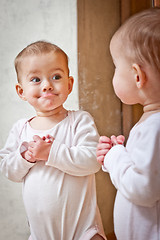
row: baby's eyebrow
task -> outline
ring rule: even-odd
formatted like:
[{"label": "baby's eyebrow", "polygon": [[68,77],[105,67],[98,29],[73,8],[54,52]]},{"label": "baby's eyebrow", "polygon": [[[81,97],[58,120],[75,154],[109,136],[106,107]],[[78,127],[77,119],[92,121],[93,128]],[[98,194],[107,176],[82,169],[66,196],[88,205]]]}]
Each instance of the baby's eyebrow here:
[{"label": "baby's eyebrow", "polygon": [[36,71],[32,71],[27,74],[27,77],[34,74],[40,74],[40,71],[34,70]]},{"label": "baby's eyebrow", "polygon": [[59,71],[63,72],[65,71],[61,68],[53,68],[52,71]]}]

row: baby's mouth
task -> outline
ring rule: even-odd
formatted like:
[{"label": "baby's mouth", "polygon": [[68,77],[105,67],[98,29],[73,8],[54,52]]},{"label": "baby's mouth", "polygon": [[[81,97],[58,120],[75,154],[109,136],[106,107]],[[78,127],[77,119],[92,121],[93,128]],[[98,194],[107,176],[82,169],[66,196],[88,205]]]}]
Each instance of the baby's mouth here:
[{"label": "baby's mouth", "polygon": [[57,94],[51,93],[45,93],[40,97],[43,98],[51,98],[55,96],[57,96]]}]

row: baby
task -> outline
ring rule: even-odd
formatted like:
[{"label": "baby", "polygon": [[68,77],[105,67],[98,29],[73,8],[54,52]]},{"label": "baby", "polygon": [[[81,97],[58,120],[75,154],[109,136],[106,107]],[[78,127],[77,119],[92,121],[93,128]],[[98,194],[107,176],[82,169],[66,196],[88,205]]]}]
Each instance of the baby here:
[{"label": "baby", "polygon": [[105,136],[100,137],[97,152],[97,159],[103,166],[103,170],[109,173],[113,184],[117,188],[117,192],[114,209],[114,216],[115,232],[118,240],[160,240],[160,7],[146,10],[135,15],[125,22],[113,36],[111,40],[110,47],[111,54],[115,65],[115,71],[113,79],[113,86],[116,94],[124,104],[142,104],[144,112],[141,118],[131,131],[127,142],[126,147],[116,143],[123,143],[124,137],[121,138],[121,142],[114,136],[110,139]]},{"label": "baby", "polygon": [[95,181],[95,173],[100,170],[100,166],[96,160],[96,147],[98,140],[98,133],[92,117],[86,111],[69,111],[64,108],[63,105],[72,89],[74,79],[69,75],[68,58],[65,52],[55,45],[44,41],[39,41],[29,45],[19,53],[15,60],[15,66],[17,74],[18,83],[16,85],[16,90],[20,98],[26,101],[35,108],[36,115],[30,119],[22,119],[15,123],[11,130],[5,146],[0,152],[1,161],[0,166],[1,172],[5,174],[10,180],[17,182],[23,182],[23,198],[31,233],[30,239],[35,240],[91,240],[106,239],[103,229],[101,219],[97,205]]}]

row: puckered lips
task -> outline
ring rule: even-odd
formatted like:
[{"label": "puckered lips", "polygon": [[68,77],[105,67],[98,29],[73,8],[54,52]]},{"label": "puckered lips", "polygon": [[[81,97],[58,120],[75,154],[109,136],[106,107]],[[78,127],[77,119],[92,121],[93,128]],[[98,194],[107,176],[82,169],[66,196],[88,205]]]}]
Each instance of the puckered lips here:
[{"label": "puckered lips", "polygon": [[45,93],[40,97],[43,98],[53,98],[53,97],[58,95],[59,94],[49,93]]}]

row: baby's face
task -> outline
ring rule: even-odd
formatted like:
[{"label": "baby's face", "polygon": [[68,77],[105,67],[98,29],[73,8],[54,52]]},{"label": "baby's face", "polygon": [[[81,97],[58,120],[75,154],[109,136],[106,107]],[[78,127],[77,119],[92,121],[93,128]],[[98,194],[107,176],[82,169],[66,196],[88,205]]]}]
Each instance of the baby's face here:
[{"label": "baby's face", "polygon": [[135,94],[137,89],[136,84],[136,82],[134,78],[134,71],[132,66],[132,62],[125,56],[124,50],[121,49],[121,40],[113,37],[110,44],[110,50],[113,61],[115,66],[115,70],[113,78],[113,85],[115,93],[122,102],[128,104],[133,104],[137,103],[135,98],[136,96]]},{"label": "baby's face", "polygon": [[16,88],[19,95],[22,99],[27,101],[34,107],[37,112],[46,112],[51,111],[63,105],[72,89],[73,82],[73,78],[69,77],[69,73],[67,63],[65,58],[63,54],[61,53],[50,52],[50,53],[28,56],[24,58],[20,65],[19,70],[19,76],[20,82]]}]

